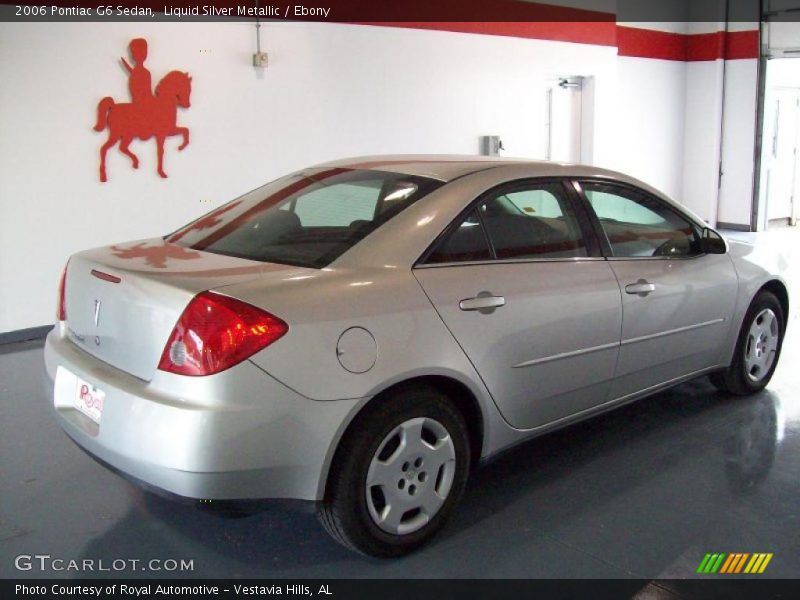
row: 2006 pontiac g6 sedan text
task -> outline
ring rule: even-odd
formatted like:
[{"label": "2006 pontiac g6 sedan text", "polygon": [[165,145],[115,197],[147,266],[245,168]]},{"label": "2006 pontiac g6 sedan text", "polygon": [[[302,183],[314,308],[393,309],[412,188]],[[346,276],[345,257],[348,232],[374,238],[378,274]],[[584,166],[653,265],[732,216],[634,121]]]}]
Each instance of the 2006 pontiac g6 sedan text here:
[{"label": "2006 pontiac g6 sedan text", "polygon": [[300,171],[253,190],[168,236],[80,252],[69,259],[61,283],[57,324],[46,341],[45,361],[59,423],[73,440],[100,461],[142,484],[183,497],[220,500],[280,498],[315,501],[322,525],[341,543],[369,555],[397,556],[420,546],[439,530],[461,496],[471,467],[516,443],[704,374],[730,394],[753,394],[768,384],[778,361],[788,313],[788,291],[774,266],[750,245],[727,241],[694,215],[638,180],[599,168],[517,160],[451,156],[387,156],[343,160]]}]

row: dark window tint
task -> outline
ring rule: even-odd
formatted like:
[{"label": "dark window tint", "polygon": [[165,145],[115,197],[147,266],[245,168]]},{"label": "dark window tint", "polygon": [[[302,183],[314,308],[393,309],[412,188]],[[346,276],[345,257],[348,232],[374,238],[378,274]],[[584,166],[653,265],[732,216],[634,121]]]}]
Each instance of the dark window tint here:
[{"label": "dark window tint", "polygon": [[233,201],[167,237],[168,241],[199,250],[254,260],[321,268],[327,265],[394,216],[442,184],[436,180],[374,170],[316,169],[286,177],[257,189]]},{"label": "dark window tint", "polygon": [[601,224],[615,257],[627,257],[692,256],[700,253],[699,238],[693,225],[661,201],[641,191],[603,183],[586,182],[581,184],[586,196]]},{"label": "dark window tint", "polygon": [[427,263],[442,263],[490,260],[491,255],[485,234],[475,211],[471,211],[458,227],[445,237],[428,258]]},{"label": "dark window tint", "polygon": [[522,188],[518,187],[490,198],[479,207],[480,215],[498,259],[533,258],[539,259],[581,257],[587,256],[586,247],[577,221],[560,183],[534,185]]}]

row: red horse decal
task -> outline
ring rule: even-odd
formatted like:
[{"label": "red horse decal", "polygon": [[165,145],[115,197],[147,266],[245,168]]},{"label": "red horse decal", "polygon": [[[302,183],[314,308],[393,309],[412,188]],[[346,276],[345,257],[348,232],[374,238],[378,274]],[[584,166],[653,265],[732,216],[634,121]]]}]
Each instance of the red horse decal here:
[{"label": "red horse decal", "polygon": [[105,97],[98,103],[96,124],[94,130],[100,132],[107,128],[110,134],[100,150],[100,181],[107,182],[106,152],[118,142],[120,151],[131,159],[133,168],[137,170],[139,163],[138,158],[128,147],[135,138],[143,140],[156,139],[158,160],[157,171],[161,177],[166,178],[163,166],[164,140],[169,136],[182,135],[184,140],[177,150],[182,150],[189,144],[189,128],[177,126],[177,107],[190,108],[191,78],[187,73],[172,70],[157,84],[154,95],[150,89],[151,80],[149,71],[143,66],[147,53],[147,44],[144,39],[138,38],[131,41],[129,48],[134,64],[132,68],[123,57],[122,62],[130,76],[129,85],[132,102],[117,104],[112,97]]}]

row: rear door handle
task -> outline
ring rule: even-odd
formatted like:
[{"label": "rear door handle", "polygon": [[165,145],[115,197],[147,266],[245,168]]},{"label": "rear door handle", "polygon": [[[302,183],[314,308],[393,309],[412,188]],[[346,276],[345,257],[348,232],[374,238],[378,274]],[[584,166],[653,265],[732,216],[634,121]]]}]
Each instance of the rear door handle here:
[{"label": "rear door handle", "polygon": [[655,284],[648,282],[644,279],[640,279],[635,283],[628,284],[625,288],[626,294],[635,294],[644,297],[653,292],[656,288]]},{"label": "rear door handle", "polygon": [[494,296],[487,292],[482,292],[475,297],[461,300],[459,304],[459,308],[464,311],[479,311],[484,314],[490,314],[497,308],[504,306],[506,302],[504,297],[500,296]]}]

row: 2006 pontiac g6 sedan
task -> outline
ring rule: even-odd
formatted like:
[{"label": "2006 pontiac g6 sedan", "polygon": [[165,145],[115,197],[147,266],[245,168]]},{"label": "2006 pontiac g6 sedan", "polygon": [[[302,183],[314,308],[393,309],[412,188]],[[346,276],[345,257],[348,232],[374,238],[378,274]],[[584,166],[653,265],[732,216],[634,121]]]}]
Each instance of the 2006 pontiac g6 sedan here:
[{"label": "2006 pontiac g6 sedan", "polygon": [[449,156],[387,156],[345,160],[302,170],[251,191],[168,236],[80,252],[69,259],[61,282],[57,325],[47,338],[45,360],[57,417],[66,434],[95,458],[137,482],[182,497],[219,500],[281,498],[315,502],[322,524],[340,542],[367,555],[396,556],[418,547],[439,531],[461,495],[471,468],[514,444],[701,375],[732,394],[751,394],[767,386],[779,359],[789,306],[786,285],[754,247],[726,240],[697,217],[638,180],[599,168],[514,160]]}]

